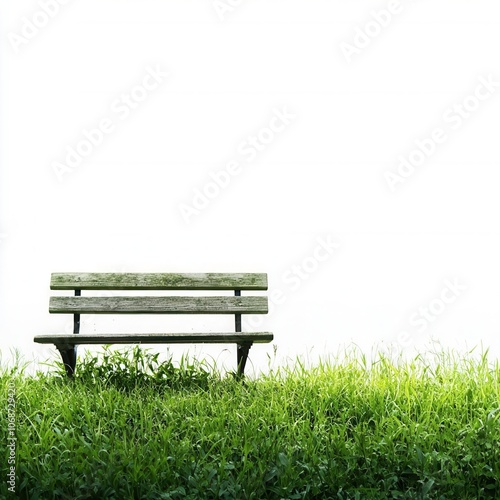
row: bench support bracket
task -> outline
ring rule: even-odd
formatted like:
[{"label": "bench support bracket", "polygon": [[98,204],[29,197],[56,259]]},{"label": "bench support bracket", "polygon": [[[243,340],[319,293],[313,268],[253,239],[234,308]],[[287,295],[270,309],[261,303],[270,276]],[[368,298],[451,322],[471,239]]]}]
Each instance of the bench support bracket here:
[{"label": "bench support bracket", "polygon": [[[56,345],[56,347],[60,353],[68,376],[72,377],[74,373],[76,368],[77,350],[77,345]],[[80,314],[74,314],[74,325],[73,334],[80,334]],[[74,293],[76,297],[77,296],[81,296],[81,289],[75,289]]]},{"label": "bench support bracket", "polygon": [[68,377],[72,377],[75,371],[76,366],[77,350],[77,345],[56,345],[56,347],[59,351],[61,355],[66,372]]},{"label": "bench support bracket", "polygon": [[[246,364],[248,357],[249,351],[253,343],[251,342],[243,342],[237,344],[237,378],[241,378],[244,376],[244,372]],[[235,314],[235,330],[237,333],[242,331],[242,321],[241,314]],[[241,290],[235,290],[234,295],[238,297],[241,296]]]},{"label": "bench support bracket", "polygon": [[253,343],[251,342],[246,342],[242,343],[238,343],[237,348],[237,377],[241,379],[244,375],[244,371],[248,357],[249,351]]}]

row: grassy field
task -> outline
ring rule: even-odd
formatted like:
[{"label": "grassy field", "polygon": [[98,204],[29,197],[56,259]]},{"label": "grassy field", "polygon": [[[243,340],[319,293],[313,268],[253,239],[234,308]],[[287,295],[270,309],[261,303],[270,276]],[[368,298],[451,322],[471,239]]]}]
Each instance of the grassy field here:
[{"label": "grassy field", "polygon": [[[307,369],[299,362],[242,384],[229,376],[221,377],[214,369],[185,360],[179,365],[161,361],[149,352],[136,349],[125,354],[107,351],[99,360],[88,356],[74,380],[67,380],[60,369],[30,378],[20,366],[2,370],[0,381],[3,406],[0,429],[3,446],[1,497],[36,499],[251,499],[345,499],[352,498],[437,499],[500,498],[500,367],[484,358],[476,360],[444,354],[425,360],[420,357],[410,362],[392,362],[383,357],[374,363],[350,356]],[[9,492],[8,460],[15,434],[15,493]]]}]

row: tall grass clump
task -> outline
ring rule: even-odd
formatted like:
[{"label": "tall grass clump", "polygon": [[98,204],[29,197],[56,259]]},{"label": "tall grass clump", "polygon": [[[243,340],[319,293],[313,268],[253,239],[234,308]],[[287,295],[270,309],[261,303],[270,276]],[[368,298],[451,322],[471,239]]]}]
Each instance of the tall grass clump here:
[{"label": "tall grass clump", "polygon": [[[453,499],[500,498],[500,369],[497,363],[489,363],[486,356],[476,359],[444,354],[428,359],[420,357],[408,362],[394,362],[383,356],[373,363],[354,356],[322,362],[308,369],[300,362],[243,382],[217,373],[216,367],[183,358],[181,364],[158,360],[158,356],[138,349],[123,353],[107,351],[99,358],[89,356],[79,364],[74,380],[66,379],[61,369],[32,377],[6,370],[0,374],[0,387],[5,397],[9,380],[16,385],[17,497],[29,499],[218,499],[348,499],[352,498],[399,499]],[[5,441],[6,421],[1,421],[0,438]],[[5,481],[0,487],[2,497],[9,496]]]}]

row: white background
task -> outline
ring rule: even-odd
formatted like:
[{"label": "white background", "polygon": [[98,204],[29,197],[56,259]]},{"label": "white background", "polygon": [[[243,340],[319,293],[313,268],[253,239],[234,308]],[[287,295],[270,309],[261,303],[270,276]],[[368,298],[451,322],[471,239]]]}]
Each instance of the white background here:
[{"label": "white background", "polygon": [[[29,39],[19,42],[25,27],[41,10],[39,1],[1,0],[1,240],[1,347],[4,360],[15,346],[29,359],[55,358],[54,349],[33,344],[34,334],[68,331],[71,319],[48,314],[49,280],[52,271],[207,272],[269,272],[270,292],[280,290],[284,299],[257,328],[274,332],[278,363],[298,355],[312,359],[355,343],[368,353],[388,345],[414,356],[415,349],[490,347],[493,357],[500,355],[499,100],[499,86],[455,129],[443,116],[474,93],[482,78],[500,81],[500,9],[497,1],[406,1],[382,29],[373,24],[373,14],[388,8],[388,1],[247,0],[221,14],[210,0],[68,1]],[[384,175],[388,171],[397,172],[400,154],[408,159],[417,139],[429,138],[436,127],[444,129],[448,138],[392,192]],[[187,225],[178,207],[191,203],[196,189],[204,189],[211,176],[236,159],[243,170]],[[106,117],[116,126],[84,160],[59,180],[53,167],[93,129]],[[275,110],[285,110],[296,117],[250,163],[238,150],[241,144],[269,124]],[[170,73],[125,120],[111,106],[141,83],[150,66]],[[90,317],[81,331],[170,329],[173,320],[162,318],[154,324],[141,319]],[[419,309],[439,300],[447,279],[466,287],[422,332],[410,322]],[[234,349],[190,347],[188,351],[202,357],[206,353],[232,368]],[[317,266],[311,259],[320,238],[337,240],[339,248]],[[255,345],[250,354],[255,369],[266,368],[273,345]],[[341,43],[354,45],[368,22],[373,34],[348,62]],[[296,265],[310,269],[299,282],[289,279]],[[219,329],[218,320],[201,320],[202,327]],[[184,318],[182,325],[189,330],[198,325]]]}]

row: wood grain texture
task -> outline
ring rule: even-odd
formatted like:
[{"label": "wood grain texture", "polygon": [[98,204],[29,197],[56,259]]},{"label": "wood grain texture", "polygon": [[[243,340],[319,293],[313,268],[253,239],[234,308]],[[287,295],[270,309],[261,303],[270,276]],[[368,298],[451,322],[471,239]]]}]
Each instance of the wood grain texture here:
[{"label": "wood grain texture", "polygon": [[38,343],[62,345],[89,344],[102,344],[161,343],[235,343],[243,342],[266,343],[273,341],[273,334],[268,332],[234,333],[208,332],[206,333],[153,333],[131,334],[65,334],[43,335],[35,336],[34,341]]},{"label": "wood grain texture", "polygon": [[151,297],[143,296],[127,297],[123,296],[117,297],[58,297],[50,297],[49,309],[50,313],[93,314],[256,314],[268,312],[268,299],[264,296],[243,296],[239,297],[223,296],[199,297],[191,296],[187,297],[183,296]]},{"label": "wood grain texture", "polygon": [[167,273],[52,273],[51,278],[51,290],[72,290],[76,289],[87,290],[236,290],[268,290],[267,273],[239,273],[234,274],[224,273],[201,273],[197,274]]}]

